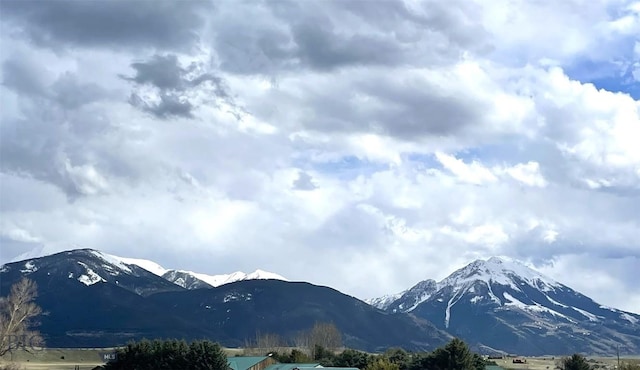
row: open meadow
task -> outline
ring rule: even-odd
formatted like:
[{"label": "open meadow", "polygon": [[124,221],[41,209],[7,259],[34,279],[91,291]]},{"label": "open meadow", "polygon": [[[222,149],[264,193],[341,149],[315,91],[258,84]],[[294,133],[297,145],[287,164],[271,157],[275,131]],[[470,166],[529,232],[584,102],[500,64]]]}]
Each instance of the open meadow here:
[{"label": "open meadow", "polygon": [[[500,360],[494,360],[497,365],[506,369],[523,370],[548,370],[561,369],[561,361],[564,356],[546,356],[544,357],[526,357],[526,363],[513,363],[513,358],[507,358]],[[615,357],[599,357],[587,356],[587,360],[594,369],[610,369],[612,370],[617,368],[618,359]],[[640,363],[640,356],[636,357],[630,357],[620,358],[620,363],[627,362]]]},{"label": "open meadow", "polygon": [[[90,370],[96,367],[104,364],[101,355],[104,353],[114,352],[114,348],[97,348],[75,349],[64,349],[49,348],[31,353],[23,352],[16,352],[13,356],[13,362],[21,366],[20,370],[72,370],[76,369],[83,370]],[[243,349],[225,348],[226,356],[234,356],[242,354]],[[11,362],[11,358],[7,356],[0,359],[0,367],[5,365]]]}]

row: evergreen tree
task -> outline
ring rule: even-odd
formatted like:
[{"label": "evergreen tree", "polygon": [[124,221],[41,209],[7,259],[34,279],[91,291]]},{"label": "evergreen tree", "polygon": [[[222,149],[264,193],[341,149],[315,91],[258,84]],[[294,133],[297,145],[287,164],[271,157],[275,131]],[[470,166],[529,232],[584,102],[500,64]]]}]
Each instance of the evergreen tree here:
[{"label": "evergreen tree", "polygon": [[381,357],[373,361],[364,368],[366,370],[399,370],[399,368],[398,364],[393,363],[386,358],[382,357]]},{"label": "evergreen tree", "polygon": [[570,357],[562,359],[563,370],[590,370],[591,366],[587,362],[585,357],[579,354],[575,354]]},{"label": "evergreen tree", "polygon": [[313,353],[315,354],[313,360],[316,361],[325,367],[329,367],[333,366],[336,359],[336,355],[331,351],[320,345],[315,345]]},{"label": "evergreen tree", "polygon": [[188,368],[194,370],[224,370],[228,369],[227,357],[219,344],[206,341],[200,341],[194,342],[189,346],[189,351],[187,355],[187,359],[189,364]]},{"label": "evergreen tree", "polygon": [[476,353],[473,353],[473,360],[474,366],[476,370],[484,370],[488,364],[486,360],[483,357]]},{"label": "evergreen tree", "polygon": [[291,361],[289,362],[294,363],[308,363],[312,362],[312,360],[307,354],[302,351],[298,349],[292,349],[290,355]]},{"label": "evergreen tree", "polygon": [[400,370],[407,370],[411,361],[411,357],[409,353],[404,350],[400,348],[390,348],[382,355],[386,358],[393,364],[397,364]]},{"label": "evergreen tree", "polygon": [[118,350],[116,360],[110,362],[105,365],[104,370],[170,370],[181,369],[204,370],[228,370],[226,355],[218,344],[207,341],[199,341],[193,342],[189,345],[183,341],[171,340],[165,341],[155,340],[153,341],[144,340],[137,342],[129,343],[126,347]]},{"label": "evergreen tree", "polygon": [[335,357],[334,366],[341,367],[351,367],[360,369],[364,369],[372,361],[371,356],[363,352],[351,349],[347,349]]},{"label": "evergreen tree", "polygon": [[478,370],[478,364],[475,355],[471,353],[467,345],[462,340],[455,338],[443,347],[437,349],[430,354],[421,354],[415,355],[409,366],[409,370],[421,370],[425,369],[432,370]]}]

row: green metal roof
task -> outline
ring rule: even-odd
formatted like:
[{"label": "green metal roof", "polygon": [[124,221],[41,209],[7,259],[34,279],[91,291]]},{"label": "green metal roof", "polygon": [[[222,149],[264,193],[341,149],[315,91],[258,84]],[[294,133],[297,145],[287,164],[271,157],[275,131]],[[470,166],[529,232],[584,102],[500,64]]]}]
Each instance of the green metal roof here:
[{"label": "green metal roof", "polygon": [[279,364],[275,364],[271,365],[264,369],[265,370],[292,370],[295,368],[304,368],[306,369],[315,368],[321,365],[317,363],[277,363]]},{"label": "green metal roof", "polygon": [[267,367],[263,370],[291,370],[295,369],[304,370],[325,370],[323,369],[332,370],[361,370],[354,367],[323,367],[318,364],[275,364]]},{"label": "green metal roof", "polygon": [[[319,369],[336,370],[361,370],[357,368],[342,367],[323,367]],[[297,368],[300,370],[311,370],[315,368],[305,367],[301,367],[301,366]]]},{"label": "green metal roof", "polygon": [[231,369],[236,370],[246,370],[252,367],[268,358],[268,357],[264,356],[260,357],[242,357],[228,357],[228,364]]}]

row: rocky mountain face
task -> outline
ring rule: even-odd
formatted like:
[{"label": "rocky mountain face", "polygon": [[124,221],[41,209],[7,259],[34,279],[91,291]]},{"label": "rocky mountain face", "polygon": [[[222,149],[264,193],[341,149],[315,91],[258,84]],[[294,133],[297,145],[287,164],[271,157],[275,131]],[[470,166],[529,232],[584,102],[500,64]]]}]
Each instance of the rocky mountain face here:
[{"label": "rocky mountain face", "polygon": [[[289,339],[319,322],[332,322],[342,331],[345,343],[352,348],[375,351],[397,346],[409,349],[432,349],[448,341],[450,336],[426,321],[405,313],[392,313],[377,309],[357,299],[330,288],[265,278],[270,274],[261,271],[251,274],[239,274],[214,281],[192,280],[193,274],[175,274],[150,261],[125,259],[92,250],[82,249],[6,264],[0,267],[0,296],[7,296],[12,285],[24,276],[34,280],[40,289],[37,302],[47,314],[42,316],[40,329],[50,347],[105,347],[124,344],[132,339],[157,338],[211,339],[232,347],[244,345],[246,340],[255,337],[257,333],[273,333]],[[231,279],[240,279],[214,287],[209,283],[225,282]],[[194,289],[200,282],[206,289]],[[144,265],[153,272],[139,266]]]},{"label": "rocky mountain face", "polygon": [[563,354],[577,352],[612,355],[619,347],[620,353],[635,354],[640,353],[640,316],[604,306],[560,283],[543,275],[516,261],[494,257],[487,260],[475,261],[439,282],[427,279],[399,295],[397,299],[391,302],[369,301],[390,312],[406,312],[430,321],[437,327],[466,340],[478,349],[488,352],[504,352],[530,355]]}]

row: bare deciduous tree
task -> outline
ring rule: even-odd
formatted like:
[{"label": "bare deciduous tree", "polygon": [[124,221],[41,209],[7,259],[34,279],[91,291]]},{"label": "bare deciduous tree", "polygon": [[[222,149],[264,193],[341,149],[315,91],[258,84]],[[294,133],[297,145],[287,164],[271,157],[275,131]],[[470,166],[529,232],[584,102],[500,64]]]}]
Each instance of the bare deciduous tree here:
[{"label": "bare deciduous tree", "polygon": [[295,347],[300,350],[306,351],[306,354],[309,355],[311,354],[310,349],[310,335],[309,331],[300,331],[294,336],[293,341]]},{"label": "bare deciduous tree", "polygon": [[0,357],[17,349],[23,349],[28,350],[33,347],[43,345],[43,340],[39,332],[31,328],[36,325],[35,319],[42,313],[42,309],[33,302],[37,296],[37,284],[32,280],[24,278],[12,286],[10,293],[7,297],[0,297]]},{"label": "bare deciduous tree", "polygon": [[253,355],[264,355],[271,352],[280,352],[284,351],[287,347],[286,342],[280,336],[276,334],[270,333],[263,334],[259,332],[256,332],[256,337],[254,341],[246,340],[245,343],[245,353]]},{"label": "bare deciduous tree", "polygon": [[319,323],[318,321],[310,331],[309,336],[309,342],[313,357],[315,358],[315,347],[320,346],[332,351],[336,350],[342,346],[342,335],[338,328],[332,323]]}]

